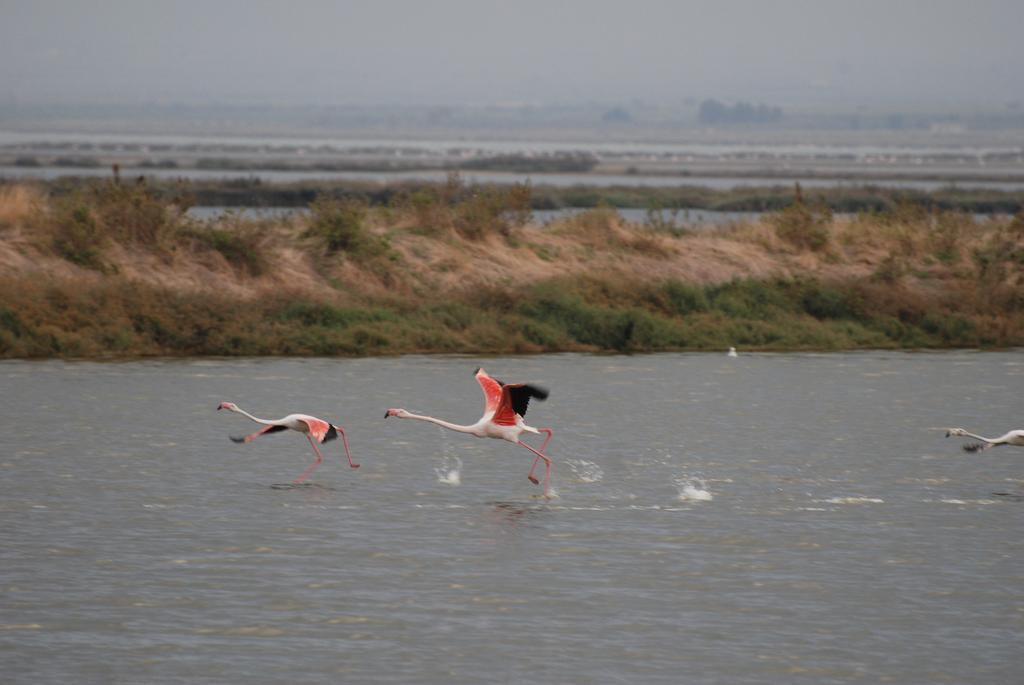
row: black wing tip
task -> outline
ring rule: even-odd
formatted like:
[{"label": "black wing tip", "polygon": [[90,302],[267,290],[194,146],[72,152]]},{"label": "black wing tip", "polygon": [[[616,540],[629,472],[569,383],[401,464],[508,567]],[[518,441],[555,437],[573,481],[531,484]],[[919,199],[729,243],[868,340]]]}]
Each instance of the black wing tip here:
[{"label": "black wing tip", "polygon": [[329,428],[323,438],[322,443],[325,443],[335,439],[339,436],[336,428],[333,424],[329,424]]},{"label": "black wing tip", "polygon": [[962,449],[966,452],[972,453],[980,451],[985,448],[985,444],[979,443],[970,443],[962,446]]},{"label": "black wing tip", "polygon": [[512,386],[508,386],[512,407],[516,414],[524,417],[528,408],[530,399],[535,398],[541,401],[545,400],[549,395],[548,389],[542,387],[528,384],[519,384]]},{"label": "black wing tip", "polygon": [[245,441],[244,435],[243,437],[233,436],[229,436],[229,437],[232,442],[239,443],[244,443]]},{"label": "black wing tip", "polygon": [[530,392],[530,396],[539,400],[540,401],[546,400],[549,396],[550,392],[546,387],[533,385],[525,385],[524,387]]}]

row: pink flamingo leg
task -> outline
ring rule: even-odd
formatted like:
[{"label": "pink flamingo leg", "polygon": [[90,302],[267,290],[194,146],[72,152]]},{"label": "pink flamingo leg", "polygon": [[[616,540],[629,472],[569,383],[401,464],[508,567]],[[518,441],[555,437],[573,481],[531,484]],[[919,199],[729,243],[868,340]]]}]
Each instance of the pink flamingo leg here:
[{"label": "pink flamingo leg", "polygon": [[548,434],[539,450],[544,453],[549,442],[553,436],[553,430],[549,428],[545,428],[541,429],[538,429],[539,432]]},{"label": "pink flamingo leg", "polygon": [[347,440],[346,433],[342,427],[336,425],[336,428],[341,435],[346,454],[351,468],[359,468],[360,464],[353,462],[349,447]]},{"label": "pink flamingo leg", "polygon": [[[520,440],[517,444],[533,452],[536,456],[534,463],[535,465],[538,459],[543,459],[545,463],[545,468],[544,493],[546,497],[550,497],[550,481],[551,459],[545,455]],[[532,476],[532,468],[530,480],[535,483],[538,481]]]},{"label": "pink flamingo leg", "polygon": [[318,465],[322,463],[323,457],[315,442],[311,436],[307,434],[307,437],[316,454],[316,461],[308,467],[300,476],[293,481],[293,484],[301,484]]},{"label": "pink flamingo leg", "polygon": [[[542,429],[538,429],[539,432],[548,434],[539,451],[543,453],[547,446],[553,435],[553,430],[549,428]],[[528,475],[528,479],[535,484],[539,484],[539,482],[534,475],[534,471],[540,459],[539,455],[534,460]]]}]

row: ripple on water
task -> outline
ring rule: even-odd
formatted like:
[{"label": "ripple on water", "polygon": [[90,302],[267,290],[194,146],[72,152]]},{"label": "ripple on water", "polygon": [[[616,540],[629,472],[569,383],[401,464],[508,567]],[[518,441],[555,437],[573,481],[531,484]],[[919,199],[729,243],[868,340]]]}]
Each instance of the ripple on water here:
[{"label": "ripple on water", "polygon": [[594,462],[581,459],[568,459],[563,461],[571,470],[574,478],[577,482],[584,483],[593,483],[600,482],[603,478],[603,469]]},{"label": "ripple on water", "polygon": [[235,626],[213,627],[195,628],[194,633],[202,635],[239,636],[272,637],[277,637],[285,635],[286,631],[280,628],[269,626],[255,625],[253,626]]}]

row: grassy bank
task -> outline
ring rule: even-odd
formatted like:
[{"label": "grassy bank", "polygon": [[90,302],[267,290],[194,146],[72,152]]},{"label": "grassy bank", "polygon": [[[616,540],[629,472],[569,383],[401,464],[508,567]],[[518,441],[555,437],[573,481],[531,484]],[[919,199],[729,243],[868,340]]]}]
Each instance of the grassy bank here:
[{"label": "grassy bank", "polygon": [[1015,346],[1024,344],[1024,216],[977,221],[968,214],[910,204],[839,219],[817,198],[802,198],[761,220],[692,234],[625,223],[612,208],[600,208],[541,228],[529,222],[536,191],[526,186],[469,188],[457,182],[397,194],[381,207],[360,197],[321,195],[306,213],[282,219],[250,220],[237,216],[199,222],[185,215],[192,196],[142,184],[105,181],[49,193],[39,186],[10,185],[0,188],[0,357],[87,357],[157,355],[354,355],[420,352],[509,353],[575,350],[640,352],[664,350],[759,349],[821,349]]}]

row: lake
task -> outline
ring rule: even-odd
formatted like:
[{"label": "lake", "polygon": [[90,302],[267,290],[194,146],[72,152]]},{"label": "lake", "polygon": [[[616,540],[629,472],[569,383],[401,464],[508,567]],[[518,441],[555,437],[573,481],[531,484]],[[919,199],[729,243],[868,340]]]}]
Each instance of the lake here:
[{"label": "lake", "polygon": [[[7,683],[852,683],[1006,683],[1018,681],[1024,657],[1024,452],[1011,446],[968,455],[935,427],[960,425],[985,436],[1024,426],[1024,351],[919,353],[745,354],[733,359],[721,354],[339,359],[160,360],[128,362],[0,361],[0,512],[0,668]],[[526,478],[532,455],[512,444],[455,434],[425,423],[382,418],[391,406],[467,423],[477,420],[483,405],[473,372],[478,365],[506,381],[530,381],[550,387],[549,401],[530,404],[528,423],[553,428],[554,498],[546,501]],[[313,460],[307,440],[291,431],[236,445],[227,439],[259,428],[242,416],[214,409],[225,399],[269,419],[304,411],[344,425],[360,470],[349,470],[338,442],[329,442],[308,487],[282,488]]]},{"label": "lake", "polygon": [[[654,215],[667,224],[690,227],[701,226],[718,226],[726,224],[756,220],[762,216],[763,212],[740,212],[694,209],[685,209],[674,213],[670,210],[654,211]],[[237,207],[215,206],[196,206],[188,208],[187,215],[198,220],[217,220],[227,214],[237,215],[251,220],[268,219],[272,220],[288,217],[296,213],[307,213],[309,209],[300,207]],[[564,208],[555,210],[533,210],[531,214],[533,222],[541,225],[589,211],[589,208]],[[651,212],[645,209],[629,208],[620,208],[615,211],[626,221],[643,224],[650,221]],[[993,215],[976,215],[976,219],[983,220]]]}]

